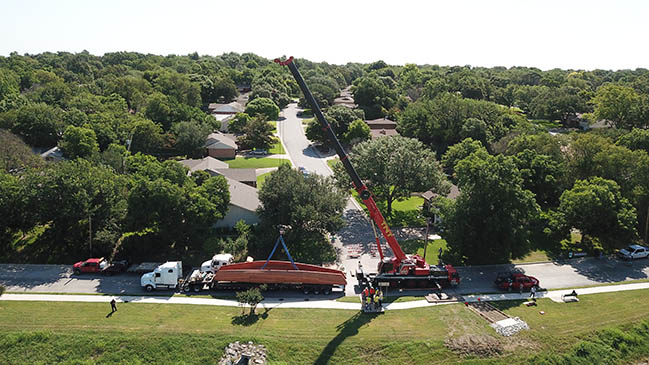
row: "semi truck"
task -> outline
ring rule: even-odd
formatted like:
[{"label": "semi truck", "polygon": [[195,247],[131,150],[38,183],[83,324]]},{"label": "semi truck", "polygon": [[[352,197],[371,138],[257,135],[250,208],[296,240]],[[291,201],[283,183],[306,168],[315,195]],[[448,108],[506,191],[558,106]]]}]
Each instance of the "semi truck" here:
[{"label": "semi truck", "polygon": [[360,287],[370,285],[375,286],[406,287],[435,287],[440,288],[447,285],[454,286],[460,284],[460,278],[456,270],[450,265],[429,265],[420,255],[406,255],[401,248],[377,206],[371,193],[360,177],[351,163],[348,155],[344,150],[330,124],[326,119],[296,66],[292,56],[285,60],[275,59],[274,62],[287,67],[295,79],[316,118],[327,135],[347,173],[351,178],[353,185],[359,196],[367,208],[374,227],[378,227],[394,256],[390,257],[384,257],[379,238],[375,231],[375,237],[380,259],[377,273],[366,273],[360,266],[356,273]]},{"label": "semi truck", "polygon": [[141,287],[149,292],[160,289],[176,289],[181,283],[183,273],[182,268],[182,262],[178,261],[171,261],[163,264],[152,270],[154,271],[143,274],[141,278]]}]

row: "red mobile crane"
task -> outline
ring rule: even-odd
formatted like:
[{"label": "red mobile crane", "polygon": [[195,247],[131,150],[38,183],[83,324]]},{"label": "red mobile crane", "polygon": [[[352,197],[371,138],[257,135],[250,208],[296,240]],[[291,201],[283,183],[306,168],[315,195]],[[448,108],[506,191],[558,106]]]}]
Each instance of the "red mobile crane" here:
[{"label": "red mobile crane", "polygon": [[404,286],[408,287],[455,286],[459,284],[460,280],[458,273],[451,265],[430,265],[418,254],[408,256],[404,253],[377,206],[370,192],[358,175],[332,129],[297,68],[291,55],[287,60],[274,59],[274,61],[283,66],[287,66],[294,77],[322,128],[328,135],[346,171],[351,178],[355,188],[368,210],[371,218],[378,227],[394,255],[392,258],[384,258],[380,243],[377,236],[377,244],[381,260],[378,266],[378,273],[365,273],[360,266],[356,274],[360,286],[371,284],[375,286],[389,286],[393,287]]}]

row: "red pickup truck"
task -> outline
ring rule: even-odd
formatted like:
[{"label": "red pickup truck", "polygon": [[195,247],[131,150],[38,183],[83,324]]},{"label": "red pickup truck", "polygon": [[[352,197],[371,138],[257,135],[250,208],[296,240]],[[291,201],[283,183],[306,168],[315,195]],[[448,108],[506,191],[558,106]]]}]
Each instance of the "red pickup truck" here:
[{"label": "red pickup truck", "polygon": [[74,274],[89,273],[100,273],[104,274],[111,275],[115,273],[119,273],[125,271],[128,265],[127,261],[117,261],[110,263],[102,257],[103,258],[90,258],[84,261],[77,262],[73,266],[73,270]]}]

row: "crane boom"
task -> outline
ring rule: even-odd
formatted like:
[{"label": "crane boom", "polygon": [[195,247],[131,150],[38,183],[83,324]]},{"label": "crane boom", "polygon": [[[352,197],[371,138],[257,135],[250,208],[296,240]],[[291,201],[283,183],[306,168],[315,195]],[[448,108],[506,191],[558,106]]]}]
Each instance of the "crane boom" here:
[{"label": "crane boom", "polygon": [[393,234],[377,206],[370,192],[366,186],[362,181],[348,158],[347,154],[342,147],[329,123],[324,116],[320,108],[293,61],[293,56],[284,61],[277,59],[273,60],[280,65],[287,66],[297,82],[307,101],[311,106],[314,114],[321,125],[323,130],[327,133],[346,171],[351,178],[355,188],[368,210],[371,218],[380,230],[397,260],[396,264],[409,260],[408,259]]}]

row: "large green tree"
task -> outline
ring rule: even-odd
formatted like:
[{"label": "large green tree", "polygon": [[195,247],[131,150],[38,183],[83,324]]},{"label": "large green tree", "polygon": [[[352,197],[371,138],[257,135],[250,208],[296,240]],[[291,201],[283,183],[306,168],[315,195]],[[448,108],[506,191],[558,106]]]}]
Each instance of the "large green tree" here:
[{"label": "large green tree", "polygon": [[577,180],[573,188],[564,192],[561,196],[559,209],[567,226],[578,229],[587,240],[594,243],[594,248],[609,250],[627,245],[636,237],[637,233],[635,228],[637,220],[636,211],[626,198],[622,197],[618,184],[611,180],[607,180],[599,177],[595,177],[587,180]]},{"label": "large green tree", "polygon": [[511,258],[521,257],[530,250],[531,225],[539,216],[540,210],[534,199],[534,194],[522,188],[522,178],[511,157],[489,155],[483,150],[479,150],[457,163],[455,167],[458,179],[458,186],[461,192],[455,202],[449,202],[441,210],[443,222],[443,236],[447,241],[451,255],[468,264],[507,263]]},{"label": "large green tree", "polygon": [[210,132],[210,128],[193,121],[189,121],[187,122],[180,122],[173,125],[172,129],[175,139],[174,147],[182,154],[186,155],[189,157],[200,157],[202,154],[202,147],[204,146],[206,139]]},{"label": "large green tree", "polygon": [[[315,174],[306,176],[284,164],[266,179],[263,186],[259,192],[261,206],[258,211],[261,221],[256,232],[256,239],[250,249],[251,253],[259,257],[264,257],[269,254],[278,236],[278,225],[291,225],[289,229],[284,236],[285,241],[294,259],[298,261],[318,264],[335,261],[336,255],[333,247],[327,239],[327,235],[338,231],[344,224],[342,213],[345,205],[346,195],[344,191],[337,188],[331,178]],[[276,252],[281,258],[282,252]]]},{"label": "large green tree", "polygon": [[265,117],[261,116],[258,116],[249,121],[243,129],[244,135],[238,138],[238,142],[245,148],[266,149],[271,147],[275,140],[273,133],[274,127],[266,121]]},{"label": "large green tree", "polygon": [[92,129],[81,127],[76,127],[71,125],[66,128],[60,141],[59,145],[63,152],[65,157],[72,159],[77,158],[86,158],[98,153],[99,149],[95,133]]},{"label": "large green tree", "polygon": [[[387,216],[392,216],[392,206],[393,202],[407,198],[414,192],[423,192],[430,190],[443,194],[447,193],[449,188],[440,166],[435,157],[435,153],[426,148],[422,143],[414,139],[398,136],[384,137],[360,143],[355,146],[349,158],[361,178],[376,197],[378,201],[387,203]],[[351,181],[340,162],[334,166],[336,180],[343,186],[350,187]]]},{"label": "large green tree", "polygon": [[246,106],[245,113],[253,117],[260,115],[264,116],[268,120],[277,120],[279,116],[280,109],[271,99],[267,98],[258,98],[249,102]]},{"label": "large green tree", "polygon": [[387,84],[385,80],[374,75],[372,76],[364,77],[355,81],[352,90],[354,96],[354,100],[363,111],[368,119],[374,119],[386,116],[389,109],[393,107],[396,103],[397,97],[396,91],[391,89]]},{"label": "large green tree", "polygon": [[607,84],[597,89],[595,96],[592,101],[594,105],[594,114],[597,119],[605,119],[618,128],[631,129],[634,127],[646,127],[649,123],[649,111],[647,110],[646,101],[647,96],[641,96],[631,87],[613,84]]},{"label": "large green tree", "polygon": [[51,147],[57,145],[62,128],[63,113],[60,108],[48,105],[44,103],[38,103],[36,104],[29,104],[19,108],[16,117],[15,122],[11,128],[12,132],[22,137],[27,144],[38,147]]}]

